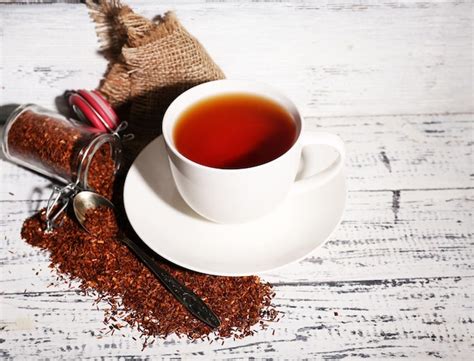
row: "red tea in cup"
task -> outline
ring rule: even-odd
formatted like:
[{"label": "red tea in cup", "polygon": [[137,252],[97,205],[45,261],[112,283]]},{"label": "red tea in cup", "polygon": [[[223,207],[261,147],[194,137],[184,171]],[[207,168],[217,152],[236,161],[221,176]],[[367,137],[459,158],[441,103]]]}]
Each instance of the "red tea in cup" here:
[{"label": "red tea in cup", "polygon": [[297,139],[297,127],[295,121],[289,112],[276,102],[264,97],[247,93],[229,93],[209,97],[194,103],[182,113],[177,121],[173,130],[173,140],[178,151],[188,159],[205,166],[224,169],[236,169],[254,167],[276,159],[290,149]]}]

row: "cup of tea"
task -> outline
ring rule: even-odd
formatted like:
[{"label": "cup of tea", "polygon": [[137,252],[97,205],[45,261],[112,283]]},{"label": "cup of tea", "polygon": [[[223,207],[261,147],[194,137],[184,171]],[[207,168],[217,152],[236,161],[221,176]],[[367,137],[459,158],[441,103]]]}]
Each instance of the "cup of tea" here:
[{"label": "cup of tea", "polygon": [[[307,192],[328,182],[339,172],[344,163],[345,151],[343,141],[335,134],[304,130],[303,119],[292,101],[270,86],[252,82],[229,80],[217,80],[198,85],[184,92],[174,100],[165,113],[163,121],[163,134],[173,177],[179,192],[188,205],[201,216],[218,223],[238,223],[253,220],[270,212],[291,193]],[[310,169],[319,156],[315,147],[307,147],[304,163],[301,156],[303,148],[312,145],[327,145],[339,152],[336,160],[327,168],[319,172]],[[295,180],[300,166],[303,167],[300,174],[309,174],[302,179]]]}]

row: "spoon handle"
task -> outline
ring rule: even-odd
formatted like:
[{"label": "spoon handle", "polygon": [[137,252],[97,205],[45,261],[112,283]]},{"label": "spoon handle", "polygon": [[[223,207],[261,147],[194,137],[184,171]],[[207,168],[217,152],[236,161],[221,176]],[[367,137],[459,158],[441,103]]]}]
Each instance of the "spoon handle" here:
[{"label": "spoon handle", "polygon": [[170,292],[174,295],[177,300],[185,306],[188,311],[200,320],[208,325],[212,328],[217,328],[220,324],[220,320],[208,306],[193,292],[174,278],[167,272],[156,264],[155,261],[134,242],[122,235],[122,240],[135,254],[154,274]]}]

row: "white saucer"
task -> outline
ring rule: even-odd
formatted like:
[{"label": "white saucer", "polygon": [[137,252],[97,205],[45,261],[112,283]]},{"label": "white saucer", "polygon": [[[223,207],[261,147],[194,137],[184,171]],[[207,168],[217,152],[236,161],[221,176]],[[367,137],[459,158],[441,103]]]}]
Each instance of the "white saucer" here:
[{"label": "white saucer", "polygon": [[304,258],[324,242],[340,222],[346,202],[346,186],[344,174],[337,175],[335,179],[324,186],[302,195],[291,195],[277,208],[270,214],[249,223],[229,225],[216,224],[203,218],[188,207],[177,191],[170,171],[163,138],[160,136],[147,146],[137,158],[128,173],[124,189],[124,202],[127,215],[135,231],[148,246],[161,256],[176,264],[195,271],[217,275],[240,276],[264,272]]}]

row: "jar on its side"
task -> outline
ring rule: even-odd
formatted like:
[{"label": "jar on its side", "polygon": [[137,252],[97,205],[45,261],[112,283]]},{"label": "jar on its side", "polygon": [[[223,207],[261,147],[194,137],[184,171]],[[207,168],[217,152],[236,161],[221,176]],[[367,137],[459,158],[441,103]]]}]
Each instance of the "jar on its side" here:
[{"label": "jar on its side", "polygon": [[107,197],[111,196],[115,174],[120,166],[121,152],[121,142],[116,136],[102,132],[94,128],[67,118],[63,116],[33,104],[27,104],[19,107],[12,112],[5,125],[2,144],[4,153],[9,160],[66,184],[75,183],[84,189],[93,190]]}]

